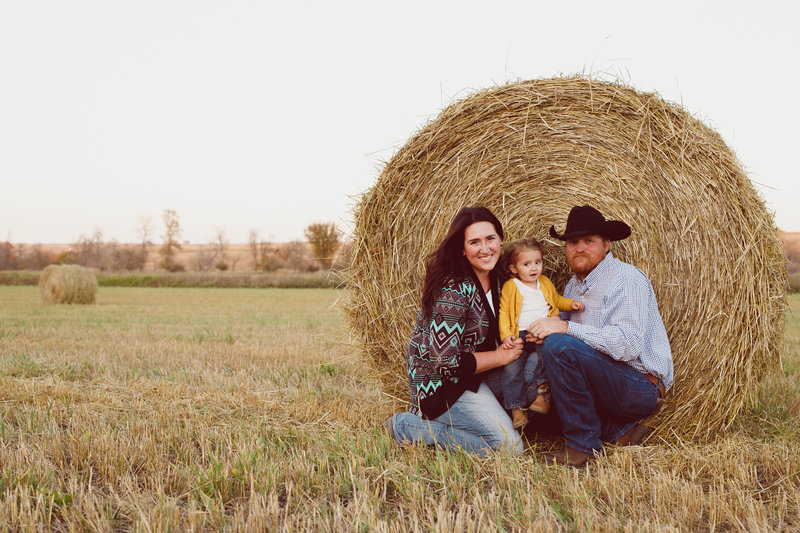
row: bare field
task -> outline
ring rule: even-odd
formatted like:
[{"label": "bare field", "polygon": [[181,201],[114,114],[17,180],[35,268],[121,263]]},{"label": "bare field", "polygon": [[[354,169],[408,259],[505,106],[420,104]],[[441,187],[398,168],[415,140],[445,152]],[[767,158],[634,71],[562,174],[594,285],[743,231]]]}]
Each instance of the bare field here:
[{"label": "bare field", "polygon": [[[483,461],[465,454],[394,445],[382,429],[384,420],[403,403],[385,396],[349,341],[334,303],[341,291],[322,289],[162,289],[101,288],[95,306],[53,306],[40,303],[36,287],[0,287],[0,512],[0,531],[142,530],[149,531],[217,529],[286,531],[615,530],[797,530],[800,520],[800,317],[791,317],[782,368],[765,380],[758,400],[724,437],[710,444],[685,443],[611,450],[583,471],[541,465],[532,450],[521,457],[499,455]],[[794,313],[800,312],[800,294],[789,297]]]}]

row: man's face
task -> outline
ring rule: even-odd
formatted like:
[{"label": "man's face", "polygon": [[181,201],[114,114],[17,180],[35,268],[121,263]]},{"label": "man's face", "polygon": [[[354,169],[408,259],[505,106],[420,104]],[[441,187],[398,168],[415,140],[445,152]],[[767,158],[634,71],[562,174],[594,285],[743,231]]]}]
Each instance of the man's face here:
[{"label": "man's face", "polygon": [[589,235],[571,238],[566,241],[566,259],[571,270],[582,280],[602,261],[609,249],[610,245],[610,241],[598,235]]}]

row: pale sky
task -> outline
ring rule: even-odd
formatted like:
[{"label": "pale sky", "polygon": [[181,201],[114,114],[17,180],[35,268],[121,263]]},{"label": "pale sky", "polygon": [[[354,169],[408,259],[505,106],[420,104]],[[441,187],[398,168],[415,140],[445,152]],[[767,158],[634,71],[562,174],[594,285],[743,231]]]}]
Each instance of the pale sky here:
[{"label": "pale sky", "polygon": [[439,2],[283,2],[175,0],[99,1],[0,1],[0,239],[18,243],[71,243],[101,227],[106,240],[136,241],[140,217],[152,216],[158,243],[163,209],[177,210],[186,241],[207,243],[221,226],[232,242],[246,242],[251,227],[273,241],[303,240],[303,228],[315,221],[334,221],[346,229],[355,198],[375,183],[382,165],[416,132],[450,103],[478,90],[513,81],[582,73],[608,80],[619,79],[641,91],[657,91],[721,133],[762,193],[781,230],[800,231],[800,181],[795,153],[800,147],[799,101],[800,3],[767,1]]}]

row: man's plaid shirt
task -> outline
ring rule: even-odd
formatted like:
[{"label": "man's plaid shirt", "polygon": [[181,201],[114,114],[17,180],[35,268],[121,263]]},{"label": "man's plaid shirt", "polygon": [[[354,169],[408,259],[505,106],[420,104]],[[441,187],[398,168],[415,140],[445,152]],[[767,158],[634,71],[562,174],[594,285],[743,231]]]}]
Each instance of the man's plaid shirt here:
[{"label": "man's plaid shirt", "polygon": [[659,377],[668,388],[673,382],[673,365],[669,342],[650,281],[641,270],[617,259],[609,252],[582,282],[574,275],[568,282],[563,293],[565,297],[577,299],[584,303],[586,309],[581,312],[561,312],[561,318],[568,321],[567,334],[580,340],[615,359],[625,362],[640,372]]}]

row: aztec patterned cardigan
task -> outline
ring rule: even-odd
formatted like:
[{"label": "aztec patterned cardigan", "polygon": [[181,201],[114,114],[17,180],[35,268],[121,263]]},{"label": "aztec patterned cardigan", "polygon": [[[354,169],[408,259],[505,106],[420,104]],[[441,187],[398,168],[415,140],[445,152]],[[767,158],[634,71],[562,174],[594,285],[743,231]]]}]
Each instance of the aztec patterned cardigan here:
[{"label": "aztec patterned cardigan", "polygon": [[[475,373],[476,363],[474,352],[490,351],[495,349],[499,343],[498,321],[474,273],[469,268],[469,274],[459,278],[449,278],[435,300],[430,319],[426,321],[421,310],[418,314],[406,354],[411,403],[410,412],[432,420],[446,412],[467,389],[476,392],[484,375]],[[491,278],[492,300],[495,306],[499,306],[499,281],[493,272]]]}]

